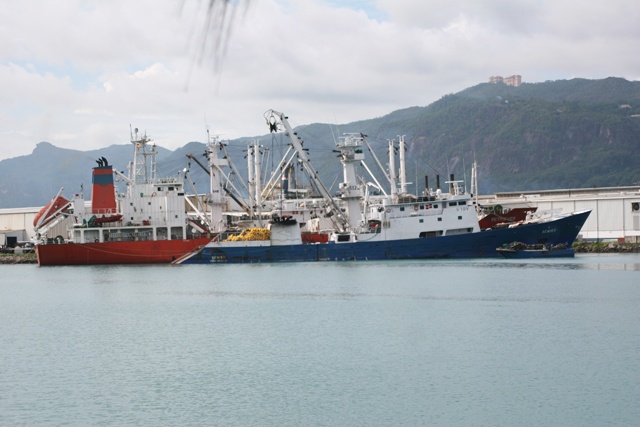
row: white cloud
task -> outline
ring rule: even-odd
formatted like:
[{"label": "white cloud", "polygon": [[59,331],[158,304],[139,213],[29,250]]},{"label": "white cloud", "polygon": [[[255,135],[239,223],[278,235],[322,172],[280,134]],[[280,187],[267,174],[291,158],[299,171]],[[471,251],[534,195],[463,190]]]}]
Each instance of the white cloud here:
[{"label": "white cloud", "polygon": [[[265,134],[262,113],[270,107],[287,113],[296,125],[320,121],[342,123],[379,116],[400,108],[431,103],[446,94],[486,81],[490,75],[522,74],[524,81],[542,81],[550,79],[622,77],[639,80],[640,12],[632,0],[587,3],[570,0],[483,0],[476,2],[457,0],[349,0],[238,0],[230,32],[204,31],[209,2],[204,0],[112,0],[108,1],[62,0],[54,3],[42,0],[0,3],[0,38],[0,159],[30,153],[38,142],[45,140],[64,148],[91,149],[129,141],[129,124],[147,130],[160,146],[173,149],[193,140],[204,141],[207,128],[228,138]],[[215,42],[221,38],[225,41],[226,50],[215,50]]]},{"label": "white cloud", "polygon": [[143,70],[136,71],[133,75],[133,78],[137,79],[141,79],[154,78],[152,77],[171,75],[172,73],[161,63],[156,63]]}]

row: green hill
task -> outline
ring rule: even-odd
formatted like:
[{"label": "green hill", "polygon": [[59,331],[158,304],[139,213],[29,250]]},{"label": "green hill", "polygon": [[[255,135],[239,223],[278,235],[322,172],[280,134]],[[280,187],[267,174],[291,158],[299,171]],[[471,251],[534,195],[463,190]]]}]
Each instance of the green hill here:
[{"label": "green hill", "polygon": [[[640,183],[640,83],[616,78],[595,81],[582,79],[529,84],[513,87],[502,84],[483,83],[453,95],[447,95],[427,107],[415,107],[394,112],[384,117],[340,126],[341,130],[364,132],[380,154],[386,146],[386,140],[405,134],[408,147],[408,179],[422,185],[424,175],[447,177],[452,173],[458,178],[468,177],[474,159],[479,163],[479,192],[483,194],[501,191],[511,191],[636,185]],[[327,139],[326,125],[312,125],[298,129],[301,136],[307,131]]]},{"label": "green hill", "polygon": [[[381,117],[342,125],[312,124],[295,127],[298,136],[304,140],[312,161],[326,185],[334,192],[342,175],[334,150],[336,139],[342,132],[364,133],[383,164],[387,164],[387,141],[404,134],[407,145],[407,180],[413,183],[410,192],[423,191],[425,174],[433,188],[437,174],[443,183],[451,173],[468,182],[472,163],[478,162],[479,193],[484,194],[505,191],[522,191],[552,189],[640,185],[640,83],[617,78],[607,78],[600,80],[577,79],[523,84],[517,88],[502,84],[482,83],[455,94],[449,94],[428,106],[402,109]],[[125,144],[87,152],[59,149],[47,143],[40,143],[31,155],[0,161],[0,208],[44,205],[63,185],[74,193],[81,183],[89,185],[94,158],[104,155],[120,170],[125,170],[132,148]],[[162,149],[159,161],[159,173],[173,174],[182,169],[187,162],[185,153],[198,155],[204,152],[204,143],[191,143],[173,153]],[[288,142],[282,135],[264,135],[260,139],[269,155],[266,161],[273,164],[278,155],[284,154],[283,144]],[[229,148],[241,174],[246,170],[242,152],[251,138],[230,141]],[[198,191],[207,192],[208,177],[192,166]],[[287,111],[295,124],[296,111]],[[374,162],[367,162],[375,171]]]}]

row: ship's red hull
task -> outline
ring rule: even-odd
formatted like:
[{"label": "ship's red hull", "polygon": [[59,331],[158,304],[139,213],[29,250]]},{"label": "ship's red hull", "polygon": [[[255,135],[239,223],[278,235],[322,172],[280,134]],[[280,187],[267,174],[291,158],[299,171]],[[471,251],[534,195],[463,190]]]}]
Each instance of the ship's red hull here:
[{"label": "ship's red hull", "polygon": [[36,252],[39,266],[85,265],[170,263],[174,260],[199,247],[207,244],[212,238],[202,237],[185,240],[170,240],[118,241],[99,243],[85,243],[81,244],[71,243],[36,245]]}]

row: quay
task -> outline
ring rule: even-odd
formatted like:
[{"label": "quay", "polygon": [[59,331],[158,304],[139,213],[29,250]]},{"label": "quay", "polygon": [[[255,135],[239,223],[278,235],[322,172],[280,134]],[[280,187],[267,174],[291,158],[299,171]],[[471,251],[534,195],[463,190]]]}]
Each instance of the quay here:
[{"label": "quay", "polygon": [[32,252],[32,253],[15,254],[11,253],[0,253],[0,264],[37,264],[36,254]]}]

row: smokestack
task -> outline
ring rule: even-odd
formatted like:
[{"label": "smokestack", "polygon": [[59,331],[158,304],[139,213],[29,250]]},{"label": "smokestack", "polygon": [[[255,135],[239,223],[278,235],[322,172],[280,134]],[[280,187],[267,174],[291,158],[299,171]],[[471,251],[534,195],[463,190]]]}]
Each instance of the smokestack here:
[{"label": "smokestack", "polygon": [[429,194],[429,192],[428,177],[429,176],[425,175],[425,196],[428,196]]},{"label": "smokestack", "polygon": [[92,208],[92,213],[97,214],[115,213],[116,207],[115,188],[114,186],[113,169],[111,165],[106,165],[106,158],[105,161],[100,161],[98,167],[93,168],[92,183],[92,198],[91,202]]},{"label": "smokestack", "polygon": [[438,174],[436,177],[436,189],[440,189],[440,177]]},{"label": "smokestack", "polygon": [[454,178],[454,174],[450,174],[450,191],[449,189],[450,194],[453,194],[454,192],[454,182],[453,184]]}]

